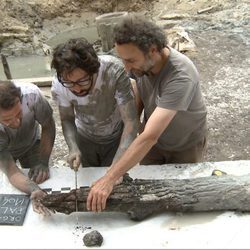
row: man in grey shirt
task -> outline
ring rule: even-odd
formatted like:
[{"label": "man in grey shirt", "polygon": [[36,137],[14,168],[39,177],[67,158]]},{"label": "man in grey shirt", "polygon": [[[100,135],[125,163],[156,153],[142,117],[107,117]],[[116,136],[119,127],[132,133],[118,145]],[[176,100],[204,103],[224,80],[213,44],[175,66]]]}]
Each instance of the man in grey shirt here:
[{"label": "man in grey shirt", "polygon": [[113,188],[118,178],[139,162],[143,164],[191,163],[197,162],[202,160],[206,142],[206,117],[207,111],[201,93],[198,73],[193,63],[186,56],[167,46],[164,30],[153,23],[140,17],[133,15],[128,15],[114,28],[114,38],[118,54],[123,61],[126,70],[135,77],[136,81],[135,93],[137,93],[136,97],[139,115],[144,108],[144,119],[145,127],[120,159],[111,166],[110,171],[93,185],[89,194],[87,204],[87,208],[94,211],[100,211],[105,209],[106,200]]},{"label": "man in grey shirt", "polygon": [[68,161],[71,168],[77,170],[81,162],[83,167],[96,166],[108,166],[120,158],[122,154],[127,148],[137,135],[138,120],[137,119],[135,102],[131,84],[122,64],[117,58],[108,55],[98,56],[89,42],[85,38],[71,39],[70,40],[57,46],[53,52],[52,67],[56,69],[57,75],[53,80],[52,87],[52,96],[58,105],[64,136],[69,148],[69,152]]},{"label": "man in grey shirt", "polygon": [[[52,114],[52,110],[49,104],[36,85],[29,83],[0,81],[0,168],[6,175],[13,186],[22,191],[31,195],[35,200],[36,207],[35,211],[43,213],[45,211],[37,201],[46,194],[36,185],[49,178],[49,158],[53,147],[55,136],[55,123]],[[21,170],[15,165],[18,159],[22,168],[29,168],[29,178],[25,176]],[[40,125],[42,131],[40,132]]]}]

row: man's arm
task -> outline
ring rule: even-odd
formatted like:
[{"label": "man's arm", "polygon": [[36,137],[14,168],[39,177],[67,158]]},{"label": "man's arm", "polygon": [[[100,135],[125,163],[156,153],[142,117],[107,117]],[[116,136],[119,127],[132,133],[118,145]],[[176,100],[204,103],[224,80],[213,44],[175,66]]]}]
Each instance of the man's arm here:
[{"label": "man's arm", "polygon": [[39,164],[30,170],[29,175],[36,183],[41,183],[48,179],[49,177],[49,169],[48,164],[49,166],[49,160],[52,150],[54,144],[55,136],[55,123],[54,119],[51,114],[51,117],[48,119],[46,121],[42,126],[41,138],[40,145],[40,160]]},{"label": "man's arm", "polygon": [[41,190],[39,186],[33,181],[23,174],[20,169],[16,166],[15,162],[11,155],[8,151],[2,151],[4,152],[0,152],[0,169],[5,173],[9,180],[11,184],[19,190],[26,193],[31,195],[33,210],[38,213],[45,215],[49,215],[54,211],[50,211],[40,203],[40,199],[42,199],[47,194],[45,192]]},{"label": "man's arm", "polygon": [[141,121],[141,118],[142,112],[144,108],[144,106],[140,96],[139,93],[138,89],[136,85],[136,81],[133,79],[131,79],[131,83],[135,98],[136,106],[137,110],[138,122],[139,120],[138,132],[141,133],[144,129],[144,125],[145,125],[143,121]]},{"label": "man's arm", "polygon": [[130,169],[143,159],[144,157],[149,151],[153,145],[157,143],[158,139],[163,132],[167,127],[175,115],[177,111],[157,107],[148,120],[144,130],[133,142],[130,146],[118,161],[114,163],[106,174],[92,185],[87,201],[87,207],[89,210],[98,211],[105,209],[107,199],[111,192],[116,181],[122,176]]},{"label": "man's arm", "polygon": [[137,113],[139,121],[140,121],[140,119],[144,106],[140,96],[139,93],[138,89],[136,85],[136,81],[134,79],[130,79],[133,91],[135,97],[135,101],[137,110]]},{"label": "man's arm", "polygon": [[51,117],[51,118],[47,120],[45,124],[42,125],[41,139],[40,150],[40,161],[43,163],[48,165],[50,156],[52,151],[55,139],[55,130],[56,132],[55,126],[55,122],[53,117]]},{"label": "man's arm", "polygon": [[0,153],[0,166],[1,170],[5,173],[9,180],[12,185],[21,191],[30,194],[34,191],[36,190],[40,190],[39,186],[22,173],[20,169],[16,166],[15,162],[11,155],[8,151],[3,151],[1,152]]},{"label": "man's arm", "polygon": [[77,167],[78,169],[81,162],[81,153],[79,149],[76,141],[77,133],[77,129],[75,123],[75,117],[74,110],[73,106],[69,107],[65,107],[59,106],[59,110],[61,121],[63,133],[67,144],[69,148],[68,164],[69,163],[71,168]]},{"label": "man's arm", "polygon": [[123,131],[118,149],[113,160],[113,163],[117,161],[126,150],[136,137],[138,130],[138,122],[136,109],[134,100],[132,100],[123,105],[119,105],[119,108],[120,112],[124,125]]}]

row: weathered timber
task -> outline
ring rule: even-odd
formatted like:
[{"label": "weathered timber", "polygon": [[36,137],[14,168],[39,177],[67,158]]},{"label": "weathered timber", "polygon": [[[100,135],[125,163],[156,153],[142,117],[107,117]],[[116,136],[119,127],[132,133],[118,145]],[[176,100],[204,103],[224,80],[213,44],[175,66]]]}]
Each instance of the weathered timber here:
[{"label": "weathered timber", "polygon": [[[184,212],[213,211],[222,211],[229,210],[246,212],[250,210],[250,175],[236,176],[224,175],[226,176],[214,176],[186,179],[172,179],[156,180],[138,179],[126,181],[115,187],[107,201],[106,211],[114,211],[127,213],[132,220],[141,220],[155,213],[166,211]],[[49,194],[42,200],[42,204],[48,208],[61,213],[69,214],[76,211],[75,204],[75,198],[77,195],[78,205],[78,211],[87,211],[86,206],[86,201],[90,188],[88,187],[80,187],[75,194],[75,190],[71,190],[69,193]]]},{"label": "weathered timber", "polygon": [[13,78],[12,77],[9,66],[6,56],[3,54],[1,54],[1,59],[5,75],[7,76],[5,77],[9,80]]}]

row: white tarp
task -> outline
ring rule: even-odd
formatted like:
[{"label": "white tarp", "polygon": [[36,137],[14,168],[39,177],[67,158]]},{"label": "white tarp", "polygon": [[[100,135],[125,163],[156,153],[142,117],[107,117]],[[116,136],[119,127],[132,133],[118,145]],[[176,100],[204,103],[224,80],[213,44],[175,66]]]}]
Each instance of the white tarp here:
[{"label": "white tarp", "polygon": [[[34,213],[30,203],[23,226],[0,226],[0,249],[14,248],[21,249],[73,249],[86,248],[83,243],[82,239],[84,234],[93,230],[97,230],[102,234],[104,241],[100,248],[111,249],[132,249],[187,248],[197,249],[206,248],[249,248],[250,244],[249,240],[250,214],[246,213],[227,212],[192,213],[186,214],[165,212],[161,214],[152,216],[141,222],[135,222],[130,220],[126,214],[106,212],[99,213],[85,212],[77,212],[80,228],[76,228],[77,224],[77,218],[76,213],[68,215],[58,213],[50,217],[46,218]],[[250,173],[250,161],[229,161],[225,162],[206,163],[183,165],[141,166],[134,167],[129,173],[132,178],[153,178],[157,179],[168,178],[192,178],[204,176],[210,176],[214,169],[219,169],[233,175],[242,175]],[[51,168],[51,178],[41,185],[42,188],[51,188],[54,190],[61,190],[62,187],[69,187],[74,188],[74,173],[70,168],[59,166],[55,166]],[[78,177],[78,186],[86,186],[90,184],[105,173],[105,168],[87,168],[79,170]],[[4,175],[0,172],[0,193],[13,193],[17,194],[21,192],[12,187]]]}]

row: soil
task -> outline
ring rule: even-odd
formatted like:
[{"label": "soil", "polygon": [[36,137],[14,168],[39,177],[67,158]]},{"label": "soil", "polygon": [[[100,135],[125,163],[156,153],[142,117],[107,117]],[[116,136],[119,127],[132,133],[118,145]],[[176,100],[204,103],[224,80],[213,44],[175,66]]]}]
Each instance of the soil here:
[{"label": "soil", "polygon": [[[156,1],[150,0],[91,0],[35,0],[31,1],[21,0],[1,0],[0,13],[0,43],[3,54],[12,55],[43,54],[47,45],[46,41],[60,32],[81,27],[88,27],[95,24],[95,17],[104,13],[118,11],[140,12],[153,20],[166,29],[178,25],[182,26],[196,45],[196,52],[188,52],[187,54],[195,63],[200,73],[201,85],[208,111],[208,147],[205,161],[249,160],[250,142],[249,110],[250,104],[249,100],[250,86],[249,82],[250,62],[249,54],[250,20],[250,5],[248,0],[160,0]],[[64,164],[68,150],[63,137],[57,109],[51,99],[49,89],[42,89],[53,107],[57,126],[57,135],[52,157],[53,164]],[[172,18],[168,18],[171,13]]]}]

